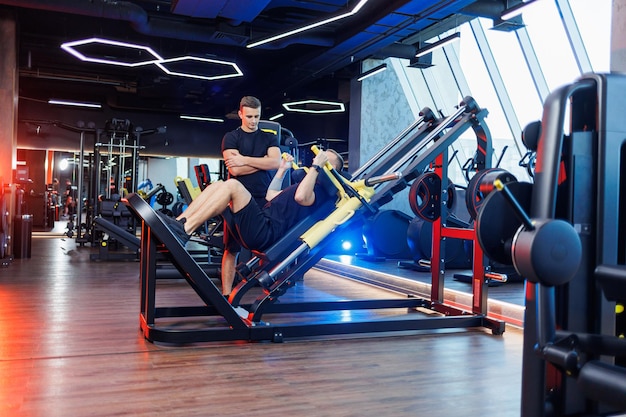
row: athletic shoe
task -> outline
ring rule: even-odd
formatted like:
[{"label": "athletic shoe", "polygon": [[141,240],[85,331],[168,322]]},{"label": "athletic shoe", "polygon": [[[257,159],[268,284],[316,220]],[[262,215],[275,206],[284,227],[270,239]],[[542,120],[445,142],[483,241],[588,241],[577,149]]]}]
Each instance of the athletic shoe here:
[{"label": "athletic shoe", "polygon": [[184,247],[189,240],[191,236],[187,234],[184,228],[185,218],[177,220],[159,211],[155,213],[157,213],[166,226],[181,244]]}]

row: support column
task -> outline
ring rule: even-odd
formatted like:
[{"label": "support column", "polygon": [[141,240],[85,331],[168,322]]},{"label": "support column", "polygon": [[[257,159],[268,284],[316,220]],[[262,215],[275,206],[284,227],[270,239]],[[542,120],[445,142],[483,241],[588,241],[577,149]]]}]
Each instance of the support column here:
[{"label": "support column", "polygon": [[[0,192],[4,192],[5,203],[8,214],[7,230],[3,230],[5,237],[12,236],[12,221],[15,204],[15,186],[7,186],[13,182],[13,171],[16,167],[17,153],[17,115],[18,93],[17,52],[17,27],[14,13],[9,10],[0,10],[0,58],[0,107],[0,150],[0,188]],[[12,255],[12,245],[8,244],[5,256]],[[1,217],[7,213],[0,213]]]},{"label": "support column", "polygon": [[611,38],[611,44],[610,67],[611,72],[626,72],[626,0],[613,0],[612,7]]}]

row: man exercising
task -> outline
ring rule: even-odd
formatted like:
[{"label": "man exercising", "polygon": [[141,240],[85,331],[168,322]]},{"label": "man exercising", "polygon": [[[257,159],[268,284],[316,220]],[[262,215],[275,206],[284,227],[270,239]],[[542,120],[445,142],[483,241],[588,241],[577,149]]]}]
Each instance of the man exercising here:
[{"label": "man exercising", "polygon": [[191,234],[207,220],[219,214],[223,215],[229,228],[234,231],[241,243],[250,250],[264,251],[278,240],[303,218],[311,214],[326,201],[331,198],[318,181],[322,168],[327,161],[331,163],[335,169],[340,170],[343,165],[343,158],[333,150],[320,152],[314,158],[311,166],[301,182],[281,190],[284,175],[292,164],[292,158],[283,159],[266,193],[267,204],[261,208],[252,197],[249,191],[236,179],[215,182],[206,187],[198,197],[193,200],[186,210],[175,219],[164,215],[160,217],[184,247]]}]

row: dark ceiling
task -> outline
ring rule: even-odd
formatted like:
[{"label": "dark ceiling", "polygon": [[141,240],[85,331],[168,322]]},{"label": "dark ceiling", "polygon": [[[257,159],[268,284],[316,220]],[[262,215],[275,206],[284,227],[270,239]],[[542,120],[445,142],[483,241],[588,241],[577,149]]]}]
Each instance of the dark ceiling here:
[{"label": "dark ceiling", "polygon": [[[193,114],[232,119],[242,95],[256,95],[263,100],[265,117],[283,111],[281,103],[306,99],[349,101],[349,82],[361,72],[361,61],[370,57],[384,58],[391,56],[410,58],[421,43],[476,16],[496,18],[507,5],[508,0],[368,0],[356,14],[252,49],[247,44],[352,11],[363,0],[158,0],[136,1],[88,0],[0,0],[0,7],[14,9],[17,15],[19,36],[19,83],[21,100],[46,101],[50,98],[76,99],[106,103],[112,109],[167,114]],[[126,67],[81,61],[60,48],[63,43],[91,37],[105,38],[150,47],[163,58],[168,59],[185,55],[236,62],[244,76],[212,80],[196,79],[167,74],[153,64],[134,67]],[[91,44],[77,48],[88,56],[134,62],[146,59],[147,51]],[[168,64],[169,70],[200,74],[216,75],[218,71],[232,71],[232,67],[191,60]],[[520,1],[508,1],[509,6]]]}]

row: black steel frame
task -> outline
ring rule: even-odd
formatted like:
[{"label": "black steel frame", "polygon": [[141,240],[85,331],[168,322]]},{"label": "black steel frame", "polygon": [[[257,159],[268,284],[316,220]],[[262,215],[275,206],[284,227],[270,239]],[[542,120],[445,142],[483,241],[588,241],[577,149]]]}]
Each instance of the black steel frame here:
[{"label": "black steel frame", "polygon": [[[626,237],[625,222],[626,194],[625,175],[626,120],[623,115],[626,103],[626,76],[614,74],[587,74],[572,84],[556,90],[546,99],[542,121],[542,131],[538,146],[530,215],[534,219],[563,219],[575,226],[582,244],[582,263],[575,277],[565,285],[553,287],[527,282],[524,334],[521,412],[522,417],[604,415],[626,411],[626,367],[615,365],[615,357],[626,357],[626,340],[618,338],[615,333],[615,300],[626,301]],[[566,125],[570,128],[570,134],[563,133]],[[565,120],[568,107],[570,119]]]},{"label": "black steel frame", "polygon": [[91,254],[90,259],[95,261],[128,260],[135,260],[139,259],[139,254],[140,240],[137,236],[133,235],[127,230],[102,217],[97,217],[93,219],[93,230],[99,230],[107,233],[115,242],[125,246],[134,253],[113,253],[110,246],[112,242],[111,239],[101,239],[99,243],[99,250],[97,254]]},{"label": "black steel frame", "polygon": [[[243,279],[228,302],[216,285],[174,237],[161,219],[140,196],[131,193],[126,201],[130,209],[141,219],[140,278],[141,283],[140,324],[145,338],[153,342],[186,343],[225,340],[262,340],[281,341],[287,337],[302,337],[339,334],[391,332],[453,328],[488,328],[495,334],[503,334],[505,326],[503,322],[486,317],[486,283],[484,271],[480,271],[485,287],[474,296],[474,308],[470,311],[448,305],[441,299],[428,300],[411,296],[405,299],[385,299],[348,301],[276,303],[277,299],[323,257],[326,249],[346,224],[340,225],[320,243],[302,253],[295,251],[303,245],[299,238],[318,219],[314,216],[304,220],[266,252],[239,266],[238,270]],[[431,111],[425,108],[417,132],[404,131],[392,144],[398,147],[386,149],[384,155],[375,155],[375,163],[367,163],[354,177],[369,178],[392,171],[403,173],[402,178],[382,184],[368,204],[364,204],[348,223],[372,214],[419,175],[443,153],[467,128],[473,128],[479,139],[479,145],[486,149],[486,155],[491,156],[491,137],[482,119],[488,114],[468,96],[457,112],[444,120],[435,120]],[[156,304],[156,260],[165,254],[203,302],[202,306],[178,307],[161,307]],[[275,324],[261,320],[270,314],[349,310],[374,310],[392,308],[401,309],[402,314],[396,316],[345,322],[308,322],[289,317],[289,324]],[[209,317],[202,328],[180,328],[179,324],[170,327],[164,319],[195,316]],[[265,289],[260,297],[251,304],[242,304],[243,295],[263,281]],[[416,313],[417,308],[427,308],[442,314],[435,316]],[[272,279],[268,286],[266,279],[270,274]]]}]

